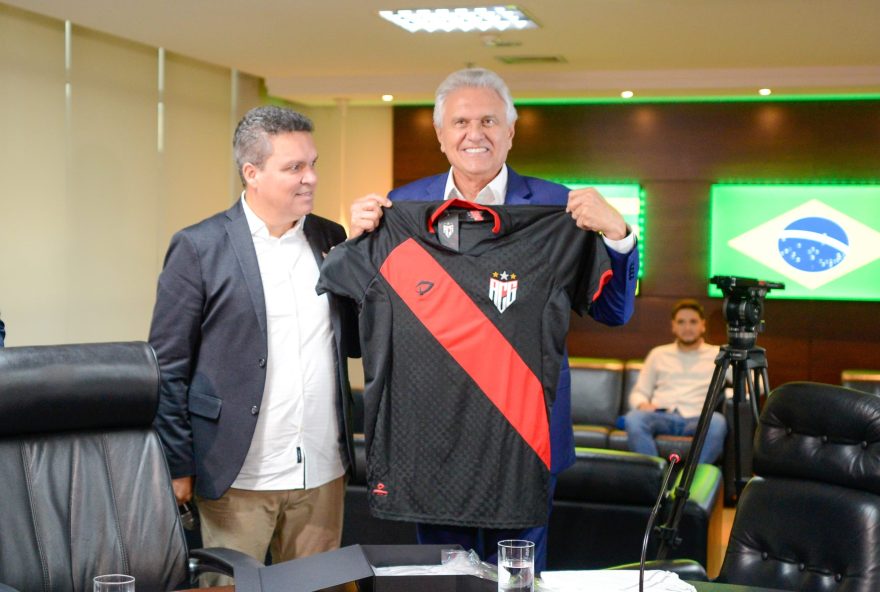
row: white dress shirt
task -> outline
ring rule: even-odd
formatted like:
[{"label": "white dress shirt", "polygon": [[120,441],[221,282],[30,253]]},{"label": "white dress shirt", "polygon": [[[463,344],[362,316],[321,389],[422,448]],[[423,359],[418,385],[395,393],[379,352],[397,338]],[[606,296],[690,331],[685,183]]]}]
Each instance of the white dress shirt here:
[{"label": "white dress shirt", "polygon": [[[505,163],[498,175],[478,193],[474,202],[485,205],[503,205],[507,194],[508,176],[508,168]],[[615,240],[602,236],[603,240],[607,247],[621,254],[628,254],[635,247],[635,236],[627,226],[627,234],[624,238]],[[455,185],[453,171],[450,167],[444,192],[444,200],[453,199],[460,199],[467,200]]]},{"label": "white dress shirt", "polygon": [[285,490],[317,487],[343,475],[344,469],[340,456],[336,407],[337,380],[335,370],[332,328],[327,294],[318,296],[315,289],[319,274],[319,267],[303,232],[305,217],[281,237],[271,237],[265,223],[251,210],[242,194],[242,204],[254,243],[262,281],[266,310],[268,337],[267,375],[255,432],[244,464],[232,487],[253,490]]}]

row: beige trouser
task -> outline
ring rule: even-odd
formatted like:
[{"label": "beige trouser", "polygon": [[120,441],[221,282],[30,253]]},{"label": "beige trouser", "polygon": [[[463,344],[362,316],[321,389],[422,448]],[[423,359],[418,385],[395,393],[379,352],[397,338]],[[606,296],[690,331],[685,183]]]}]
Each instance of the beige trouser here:
[{"label": "beige trouser", "polygon": [[[201,523],[201,531],[204,547],[225,547],[241,551],[263,562],[269,549],[273,564],[338,548],[341,540],[344,498],[346,478],[344,476],[313,489],[270,491],[255,491],[231,488],[217,501],[196,497]],[[202,586],[231,585],[231,579],[215,574],[205,574],[199,579]]]}]

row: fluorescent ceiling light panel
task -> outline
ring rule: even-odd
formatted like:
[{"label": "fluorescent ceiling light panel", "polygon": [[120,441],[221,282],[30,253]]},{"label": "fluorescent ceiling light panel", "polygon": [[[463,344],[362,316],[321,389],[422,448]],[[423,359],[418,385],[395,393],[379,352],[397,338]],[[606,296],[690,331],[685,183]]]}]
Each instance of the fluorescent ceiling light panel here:
[{"label": "fluorescent ceiling light panel", "polygon": [[470,8],[410,9],[378,11],[381,17],[411,32],[425,31],[430,33],[439,32],[502,31],[530,29],[539,27],[523,10],[514,5],[493,6]]}]

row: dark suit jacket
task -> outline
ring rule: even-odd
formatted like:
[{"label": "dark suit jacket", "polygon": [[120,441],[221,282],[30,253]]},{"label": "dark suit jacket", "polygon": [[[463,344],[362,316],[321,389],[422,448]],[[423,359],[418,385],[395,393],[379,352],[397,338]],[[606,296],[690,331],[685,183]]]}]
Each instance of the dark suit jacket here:
[{"label": "dark suit jacket", "polygon": [[[211,500],[220,497],[237,477],[253,437],[265,383],[268,352],[266,309],[256,252],[240,200],[231,208],[177,233],[171,240],[159,281],[149,340],[157,354],[161,372],[161,393],[155,426],[163,442],[172,477],[196,475],[196,493]],[[344,464],[353,468],[353,451],[351,439],[351,400],[346,357],[359,357],[356,311],[352,302],[331,296],[330,311],[335,338],[340,451]],[[306,216],[303,229],[319,266],[330,248],[346,239],[342,226],[314,215]]]},{"label": "dark suit jacket", "polygon": [[[638,250],[634,248],[627,256],[608,249],[613,272],[613,278],[603,289],[599,299],[593,303],[589,314],[596,320],[608,325],[621,325],[628,321],[633,313],[639,260]],[[570,372],[566,354],[557,387],[556,398],[550,413],[551,447],[551,473],[557,474],[575,462],[571,413]],[[532,177],[521,176],[508,166],[508,184],[505,205],[566,205],[569,191],[565,186]],[[443,200],[448,172],[419,180],[394,190],[388,196],[390,200],[415,201]]]}]

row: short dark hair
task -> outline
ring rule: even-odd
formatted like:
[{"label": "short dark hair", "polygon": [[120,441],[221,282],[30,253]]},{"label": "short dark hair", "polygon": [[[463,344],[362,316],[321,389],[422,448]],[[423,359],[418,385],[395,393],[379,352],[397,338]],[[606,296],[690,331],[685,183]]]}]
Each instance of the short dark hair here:
[{"label": "short dark hair", "polygon": [[701,319],[705,319],[705,314],[702,306],[696,299],[682,299],[674,304],[671,315],[672,320],[680,310],[685,309],[694,310]]},{"label": "short dark hair", "polygon": [[235,163],[243,185],[245,181],[242,171],[243,165],[249,162],[261,169],[271,154],[272,147],[268,137],[284,133],[301,131],[306,132],[312,132],[314,128],[312,121],[304,115],[288,108],[270,105],[253,108],[247,112],[238,123],[233,138],[233,147]]}]

